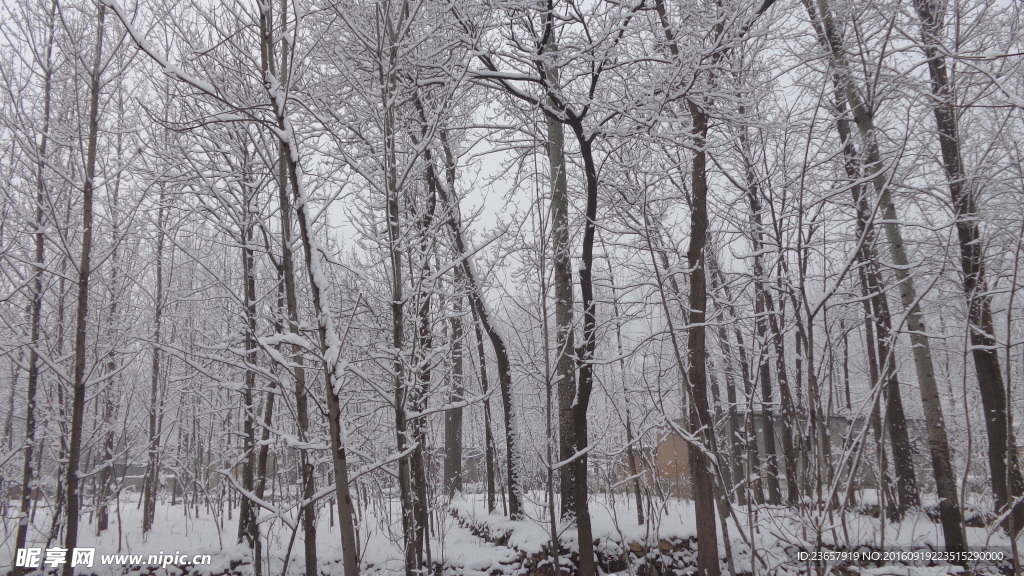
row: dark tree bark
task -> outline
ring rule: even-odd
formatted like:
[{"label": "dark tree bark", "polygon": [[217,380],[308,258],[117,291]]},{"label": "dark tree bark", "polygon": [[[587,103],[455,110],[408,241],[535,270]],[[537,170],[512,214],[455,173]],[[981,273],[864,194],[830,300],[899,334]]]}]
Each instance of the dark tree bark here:
[{"label": "dark tree bark", "polygon": [[701,576],[718,576],[721,570],[718,553],[718,539],[715,516],[714,469],[704,450],[715,453],[714,429],[708,399],[706,363],[707,358],[705,328],[707,299],[705,250],[708,232],[706,154],[706,139],[708,131],[708,116],[696,102],[688,102],[693,124],[696,151],[693,158],[691,188],[691,219],[690,242],[687,253],[688,266],[691,271],[690,283],[687,349],[689,358],[688,380],[690,389],[689,418],[690,432],[701,441],[699,446],[690,446],[689,461],[697,525],[698,553],[697,573]]},{"label": "dark tree bark", "polygon": [[[433,164],[430,148],[425,151],[427,177],[433,181],[446,213],[447,223],[456,252],[461,259],[461,269],[467,283],[469,301],[476,320],[476,330],[482,329],[492,346],[497,364],[500,396],[505,416],[506,457],[506,470],[508,482],[508,501],[510,518],[521,519],[523,514],[521,480],[519,462],[518,436],[511,396],[512,379],[511,364],[504,338],[498,330],[483,299],[482,289],[473,266],[463,237],[461,217],[454,190],[450,188],[455,182],[441,182],[437,177]],[[478,351],[481,362],[481,386],[487,388],[486,364],[481,335],[477,333]],[[446,161],[452,165],[451,154],[446,140],[442,135],[442,144],[446,151]],[[485,418],[489,421],[489,400],[485,404]],[[487,448],[493,455],[493,442],[488,440]],[[493,471],[489,476],[488,484],[493,487]],[[485,422],[487,429],[486,434],[490,434],[489,422]],[[488,507],[493,509],[493,500]]]},{"label": "dark tree bark", "polygon": [[[243,341],[245,356],[244,388],[242,392],[243,410],[243,447],[244,461],[242,471],[242,487],[245,492],[242,496],[238,522],[238,543],[246,541],[253,554],[253,564],[255,576],[262,576],[260,532],[257,523],[258,506],[250,498],[254,493],[257,462],[256,435],[256,407],[254,403],[254,390],[256,383],[255,368],[257,361],[256,324],[256,285],[254,252],[252,248],[254,241],[255,215],[251,213],[249,207],[254,205],[254,190],[243,182],[241,192],[243,207],[241,211],[241,237],[243,311],[245,322]],[[247,176],[245,182],[250,181],[251,173],[246,158],[242,166],[242,173]]]},{"label": "dark tree bark", "polygon": [[[444,464],[444,483],[447,496],[451,499],[462,490],[463,446],[463,408],[459,406],[445,411],[444,434],[445,457]],[[449,403],[459,403],[465,399],[463,345],[464,334],[462,321],[463,309],[463,299],[457,292],[453,302],[452,315],[449,320],[451,344],[451,366]],[[455,278],[459,279],[463,275],[457,273]],[[456,283],[461,286],[461,282]]]},{"label": "dark tree bark", "polygon": [[[78,280],[71,422],[65,483],[66,487],[66,516],[64,548],[72,551],[77,545],[79,520],[81,510],[79,473],[81,457],[86,386],[87,327],[93,234],[93,209],[97,159],[97,140],[99,128],[99,103],[103,57],[104,24],[106,11],[105,6],[101,4],[98,9],[94,60],[90,74],[90,94],[85,172],[82,194],[82,224],[83,230],[80,259],[78,267]],[[62,576],[72,576],[74,570],[68,561],[62,568]]]}]

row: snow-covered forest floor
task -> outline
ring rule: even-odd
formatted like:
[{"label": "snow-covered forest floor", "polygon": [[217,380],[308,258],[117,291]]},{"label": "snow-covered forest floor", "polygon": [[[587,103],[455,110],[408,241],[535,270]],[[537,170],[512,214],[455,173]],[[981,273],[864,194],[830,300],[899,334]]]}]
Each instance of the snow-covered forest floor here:
[{"label": "snow-covered forest floor", "polygon": [[[799,560],[798,551],[929,551],[941,547],[941,528],[922,511],[913,512],[899,522],[879,520],[862,509],[800,514],[783,507],[762,506],[734,508],[728,520],[729,550],[723,540],[718,544],[723,572],[729,573],[729,553],[736,574],[804,574],[826,566],[847,574],[921,575],[955,573],[963,569],[936,561],[814,562]],[[252,574],[251,551],[237,540],[237,510],[229,519],[200,507],[199,514],[178,504],[161,503],[154,527],[146,537],[141,534],[141,511],[136,494],[126,493],[114,511],[116,516],[110,528],[98,537],[91,521],[83,529],[78,545],[96,550],[95,567],[78,571],[102,576],[135,573],[180,574],[183,567],[189,575]],[[542,492],[527,494],[527,518],[514,522],[498,510],[488,513],[484,496],[470,493],[456,498],[446,513],[431,518],[431,564],[447,576],[551,575],[551,528]],[[696,528],[692,501],[671,498],[658,504],[657,512],[640,524],[628,494],[596,495],[591,504],[594,540],[605,573],[640,574],[688,574],[694,569]],[[400,574],[405,569],[400,535],[393,530],[401,523],[398,501],[389,501],[390,517],[378,507],[359,524],[361,566],[365,574]],[[267,516],[260,526],[265,542],[264,574],[303,575],[302,531],[293,531],[286,522]],[[1004,531],[968,526],[967,535],[971,549],[1003,553],[1007,561],[970,564],[978,574],[1004,574],[1011,570],[1009,539]],[[330,518],[322,516],[318,520],[320,572],[327,576],[343,576],[336,531]],[[147,566],[149,555],[184,555],[209,555],[212,562],[201,566],[172,564],[166,571]],[[576,532],[561,524],[556,528],[560,541],[562,570],[571,574],[578,549]],[[12,539],[6,536],[0,552],[0,566],[13,560]],[[46,547],[45,537],[36,532],[28,546]],[[119,562],[102,566],[101,557],[116,556]],[[869,506],[873,495],[868,491],[859,498]],[[35,520],[48,525],[46,513],[40,513]],[[3,533],[10,536],[12,525],[7,521]],[[142,562],[128,560],[132,555],[141,555]]]}]

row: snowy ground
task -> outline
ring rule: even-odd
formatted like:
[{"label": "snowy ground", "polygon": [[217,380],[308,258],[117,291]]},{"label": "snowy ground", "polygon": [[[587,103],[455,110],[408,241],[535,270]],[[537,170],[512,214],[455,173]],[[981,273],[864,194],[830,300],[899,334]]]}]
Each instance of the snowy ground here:
[{"label": "snowy ground", "polygon": [[[735,509],[728,520],[729,542],[737,573],[779,574],[792,573],[805,566],[792,559],[796,549],[816,549],[816,545],[849,549],[867,545],[874,549],[934,547],[942,541],[939,527],[923,513],[912,514],[897,524],[857,513],[804,512],[798,515],[787,509],[764,507]],[[122,497],[119,510],[111,507],[111,528],[97,537],[94,517],[84,516],[78,546],[96,548],[94,574],[123,574],[121,564],[100,565],[104,556],[117,554],[149,556],[167,554],[210,555],[213,564],[196,568],[199,574],[219,574],[248,557],[249,549],[236,543],[237,511],[230,520],[200,509],[200,515],[165,502],[158,506],[155,527],[145,538],[141,532],[141,512],[134,495]],[[453,514],[437,513],[432,519],[431,557],[450,575],[479,576],[523,574],[522,557],[541,555],[550,541],[550,527],[542,494],[528,494],[525,519],[514,523],[498,513],[488,514],[482,495],[468,495],[453,502]],[[672,500],[662,503],[639,525],[631,498],[621,495],[595,495],[591,508],[595,540],[605,557],[628,553],[629,549],[650,551],[695,537],[696,531],[692,502]],[[387,502],[384,509],[365,516],[360,526],[360,557],[367,573],[400,574],[403,570],[397,503]],[[294,534],[290,524],[268,515],[261,526],[265,538],[266,574],[281,575],[288,555],[287,575],[303,573],[302,532]],[[318,550],[322,573],[341,575],[339,537],[325,509],[318,519]],[[968,540],[973,547],[1009,552],[1009,540],[1002,531],[968,527]],[[884,565],[859,571],[865,575],[920,575],[950,572],[944,567],[904,567]],[[0,546],[0,571],[6,571],[13,559],[14,522],[12,501],[3,528],[3,542]],[[558,527],[562,547],[576,550],[575,532]],[[485,528],[491,536],[501,536],[497,545],[474,534],[470,527]],[[30,546],[46,548],[45,536],[33,531]],[[49,527],[42,508],[36,515],[36,527]],[[721,556],[726,556],[725,541],[719,541]],[[635,562],[624,571],[637,572]],[[244,563],[238,570],[249,572]]]}]

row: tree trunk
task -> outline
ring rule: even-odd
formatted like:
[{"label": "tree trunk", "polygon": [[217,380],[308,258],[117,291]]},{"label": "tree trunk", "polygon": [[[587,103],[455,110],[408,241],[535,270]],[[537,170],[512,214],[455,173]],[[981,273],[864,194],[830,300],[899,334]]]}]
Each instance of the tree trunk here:
[{"label": "tree trunk", "polygon": [[943,45],[944,7],[933,0],[914,0],[914,6],[920,20],[923,49],[927,58],[931,84],[933,112],[939,137],[943,166],[953,207],[960,250],[964,289],[967,305],[970,344],[982,401],[988,438],[988,456],[995,506],[999,512],[1012,503],[1014,508],[1006,527],[1014,535],[1024,527],[1024,478],[1021,473],[1006,390],[999,361],[992,315],[992,301],[985,277],[984,244],[978,222],[977,192],[968,181],[961,152],[954,90],[950,81],[944,54],[940,49]]},{"label": "tree trunk", "polygon": [[[256,325],[256,294],[255,263],[253,250],[255,218],[248,208],[254,204],[254,191],[243,183],[241,187],[243,205],[241,227],[242,283],[245,322],[243,342],[245,353],[244,360],[246,367],[244,375],[243,404],[243,446],[244,462],[242,472],[242,487],[245,491],[241,499],[238,529],[238,542],[246,541],[253,554],[254,576],[261,576],[262,572],[260,549],[260,536],[257,521],[258,506],[250,499],[254,491],[257,454],[256,443],[256,409],[253,395],[256,382],[255,368],[257,360]],[[250,176],[247,158],[242,167],[243,174]]]},{"label": "tree trunk", "polygon": [[[764,339],[762,346],[766,345],[766,327],[770,334],[775,356],[775,370],[780,396],[781,422],[781,435],[788,504],[794,507],[799,501],[797,454],[793,439],[795,415],[786,369],[784,339],[775,310],[774,300],[768,287],[767,274],[760,255],[764,245],[760,193],[756,187],[749,187],[747,193],[753,227],[753,264],[755,299],[759,337]],[[776,488],[772,486],[773,480],[777,485],[778,471],[777,455],[774,438],[774,412],[772,408],[772,392],[768,354],[762,350],[760,372],[762,399],[762,410],[765,418],[764,429],[766,444],[766,473],[769,483],[769,503],[774,502]]]},{"label": "tree trunk", "polygon": [[687,346],[689,359],[688,379],[690,388],[689,422],[691,433],[700,440],[700,445],[689,447],[689,461],[697,527],[698,562],[697,569],[698,576],[718,576],[721,570],[718,553],[718,540],[715,513],[714,472],[711,461],[704,452],[716,453],[713,423],[708,402],[705,328],[707,299],[705,250],[708,231],[706,159],[708,116],[694,101],[689,103],[695,137],[695,152],[693,160],[691,189],[692,197],[690,241],[687,253],[688,266],[691,271]]},{"label": "tree trunk", "polygon": [[[555,118],[547,117],[547,154],[549,161],[551,185],[550,213],[556,341],[555,377],[558,406],[559,460],[564,462],[573,457],[578,449],[572,409],[576,394],[576,375],[574,362],[575,348],[573,325],[573,298],[569,232],[567,175],[564,154],[564,125]],[[559,474],[560,514],[564,521],[575,523],[576,513],[576,501],[574,469],[570,466],[564,466]],[[549,82],[557,82],[557,70],[548,70]],[[553,40],[547,52],[554,52]]]},{"label": "tree trunk", "polygon": [[[86,380],[87,327],[93,232],[93,198],[96,174],[97,154],[97,140],[99,128],[99,102],[103,56],[105,5],[99,5],[96,32],[96,45],[93,65],[90,75],[90,95],[85,173],[82,202],[82,224],[83,230],[80,260],[78,268],[78,299],[77,304],[71,424],[66,473],[66,516],[64,548],[72,551],[77,545],[80,508],[79,478],[86,394]],[[74,570],[68,561],[62,568],[62,576],[72,576]]]},{"label": "tree trunk", "polygon": [[576,136],[583,162],[586,182],[586,201],[584,231],[579,275],[583,308],[583,345],[575,352],[579,369],[579,378],[573,410],[574,439],[576,451],[581,452],[578,458],[571,464],[574,469],[576,514],[578,526],[580,554],[580,575],[585,576],[596,574],[592,527],[589,511],[588,456],[586,451],[589,447],[588,420],[588,410],[594,382],[594,360],[597,336],[596,305],[593,282],[594,256],[593,251],[596,229],[596,218],[598,186],[597,166],[593,156],[592,138],[585,138],[582,124],[579,120],[571,124]]},{"label": "tree trunk", "polygon": [[708,269],[708,280],[711,293],[717,293],[718,306],[723,312],[723,319],[718,322],[717,330],[726,366],[728,413],[728,431],[732,453],[732,476],[726,475],[729,484],[726,488],[727,495],[736,490],[738,505],[745,506],[748,492],[755,501],[763,501],[760,479],[754,483],[750,483],[748,456],[758,454],[756,437],[751,438],[747,436],[743,417],[739,413],[739,403],[735,383],[735,370],[732,366],[733,351],[725,325],[724,312],[728,311],[734,324],[738,347],[737,361],[740,366],[740,374],[746,398],[750,397],[751,389],[750,372],[743,338],[731,302],[732,298],[724,275],[712,248],[706,251]]},{"label": "tree trunk", "polygon": [[[417,342],[414,360],[415,370],[415,385],[409,406],[418,413],[424,410],[431,380],[431,358],[433,351],[433,336],[431,328],[432,290],[432,268],[430,262],[434,251],[432,246],[434,229],[433,224],[436,209],[437,193],[436,185],[431,185],[432,178],[428,178],[428,196],[424,213],[417,220],[420,237],[418,256],[421,260],[419,264],[418,292],[416,297],[417,309]],[[425,423],[423,417],[417,417],[411,422],[412,436],[416,446],[412,454],[411,467],[414,492],[414,513],[416,517],[416,545],[419,555],[418,566],[432,567],[431,551],[429,537],[429,515],[427,497],[427,477],[425,457],[426,443]]]},{"label": "tree trunk", "polygon": [[[44,204],[47,200],[46,165],[50,126],[53,65],[52,60],[57,3],[53,0],[50,7],[43,75],[43,120],[39,143],[36,171],[37,185],[34,215],[34,259],[35,269],[31,282],[29,313],[30,330],[25,415],[25,432],[20,504],[14,549],[25,549],[30,521],[31,492],[36,480],[36,473],[33,467],[33,458],[36,445],[36,409],[39,378],[39,365],[40,328],[44,296],[42,279],[45,263]],[[21,576],[23,569],[15,564],[12,568],[12,576]]]},{"label": "tree trunk", "polygon": [[485,348],[480,326],[480,321],[475,309],[471,306],[476,344],[479,363],[481,392],[486,396],[483,405],[484,414],[485,456],[485,476],[487,509],[489,513],[494,511],[496,494],[495,479],[495,468],[496,450],[494,442],[491,421],[491,406],[490,401]]},{"label": "tree trunk", "polygon": [[[521,519],[523,514],[518,435],[511,395],[512,381],[511,364],[504,338],[499,331],[483,299],[482,289],[473,266],[463,237],[460,212],[453,190],[449,188],[454,182],[444,183],[439,180],[433,167],[432,156],[428,148],[424,153],[427,161],[427,174],[435,183],[436,188],[447,213],[447,222],[457,254],[461,261],[461,267],[469,288],[468,295],[472,310],[479,325],[487,335],[494,351],[498,370],[500,396],[505,415],[506,457],[506,470],[508,482],[508,501],[510,518]],[[478,333],[478,350],[481,361],[481,385],[486,388],[487,383],[485,357],[481,339]],[[485,418],[489,419],[489,400],[485,405]],[[493,443],[488,441],[487,450],[493,452]],[[489,474],[488,484],[492,484],[494,474]],[[485,422],[488,436],[490,432],[489,423]],[[488,506],[493,509],[492,502]]]},{"label": "tree trunk", "polygon": [[617,319],[621,318],[618,293],[615,287],[615,277],[609,259],[609,282],[612,292],[613,316],[616,320],[616,341],[619,370],[622,387],[622,399],[625,405],[625,415],[626,451],[628,470],[632,479],[632,483],[637,514],[637,525],[644,525],[644,514],[640,475],[638,459],[634,445],[635,440],[633,430],[626,371],[625,356],[622,334],[622,322]]},{"label": "tree trunk", "polygon": [[[285,161],[303,250],[317,325],[318,342],[323,362],[325,379],[325,392],[328,408],[328,421],[341,544],[344,576],[358,576],[359,566],[355,530],[355,512],[350,490],[345,439],[343,428],[339,395],[342,366],[341,344],[335,331],[332,317],[323,305],[329,288],[320,260],[322,248],[314,235],[308,201],[301,179],[298,144],[285,108],[287,102],[284,85],[271,69],[272,57],[272,32],[268,24],[261,28],[261,65],[268,90],[268,97],[277,120],[277,131],[283,151],[282,157]],[[269,25],[269,4],[262,4],[261,20],[266,17]],[[307,570],[316,570],[307,557]],[[311,483],[304,489],[312,496]]]},{"label": "tree trunk", "polygon": [[159,389],[160,369],[160,349],[162,326],[163,298],[163,250],[165,237],[163,228],[165,211],[164,202],[164,189],[161,187],[157,212],[157,243],[156,248],[153,346],[150,371],[150,392],[148,413],[147,469],[143,485],[143,533],[147,533],[152,528],[155,518],[156,501],[159,484],[159,463],[160,433],[158,425],[158,415],[160,403]]},{"label": "tree trunk", "polygon": [[[283,143],[279,143],[278,156],[278,199],[280,207],[280,241],[282,254],[281,265],[289,332],[298,335],[300,329],[293,252],[292,207],[288,192],[288,151]],[[304,549],[305,576],[318,576],[317,562],[316,507],[313,500],[316,489],[313,464],[308,449],[299,448],[300,482],[304,504],[301,511]],[[301,347],[292,343],[291,350],[295,383],[295,406],[297,433],[300,442],[309,443],[309,417],[307,385]],[[273,46],[271,42],[272,14],[269,5],[266,14],[266,28],[262,42],[268,52],[264,63],[273,75],[275,62],[270,52]],[[281,49],[281,61],[278,73],[282,84],[288,84],[289,68],[288,56],[290,51]],[[279,11],[282,15],[286,14],[287,0],[281,0]]]},{"label": "tree trunk", "polygon": [[[444,485],[449,500],[462,491],[463,445],[463,409],[461,406],[447,410],[445,414],[444,433],[445,458],[444,463]],[[462,319],[463,311],[463,298],[456,292],[453,303],[452,317],[449,319],[451,339],[451,372],[450,381],[451,385],[448,401],[452,403],[458,403],[464,400],[463,331]],[[457,280],[463,275],[456,273]]]}]

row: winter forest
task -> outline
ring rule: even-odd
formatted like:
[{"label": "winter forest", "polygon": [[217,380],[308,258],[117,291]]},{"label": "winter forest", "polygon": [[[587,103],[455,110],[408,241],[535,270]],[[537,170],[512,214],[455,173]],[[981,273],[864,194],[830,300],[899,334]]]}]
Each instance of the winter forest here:
[{"label": "winter forest", "polygon": [[1018,0],[5,0],[0,14],[0,570],[13,574],[534,576],[1022,573],[1018,550],[1024,519],[1024,16]]}]

